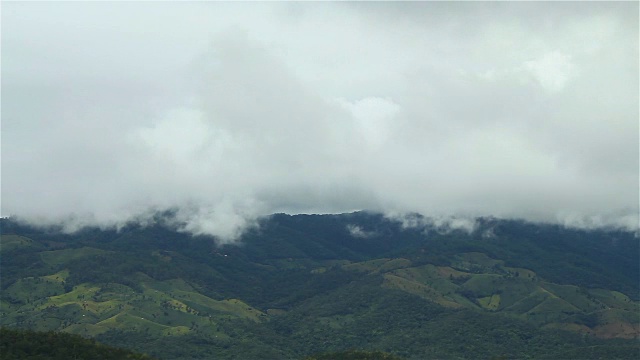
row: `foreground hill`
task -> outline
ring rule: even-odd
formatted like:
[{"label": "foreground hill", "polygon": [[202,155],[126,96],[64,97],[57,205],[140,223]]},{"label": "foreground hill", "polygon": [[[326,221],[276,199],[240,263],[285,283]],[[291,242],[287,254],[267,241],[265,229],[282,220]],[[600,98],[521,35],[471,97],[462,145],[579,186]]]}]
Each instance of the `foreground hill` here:
[{"label": "foreground hill", "polygon": [[0,328],[0,357],[5,360],[37,359],[48,360],[86,359],[99,360],[151,360],[154,359],[144,354],[139,354],[126,350],[103,345],[92,340],[86,339],[77,335],[49,332],[35,332],[27,330],[15,330]]},{"label": "foreground hill", "polygon": [[415,216],[396,221],[377,214],[357,213],[338,215],[274,215],[262,221],[259,228],[246,233],[239,245],[216,246],[212,238],[189,236],[162,225],[162,219],[151,227],[130,226],[118,232],[89,229],[70,235],[30,228],[3,218],[1,246],[2,294],[0,326],[67,332],[134,349],[161,358],[301,358],[322,352],[355,349],[380,350],[406,358],[602,358],[635,358],[640,351],[638,239],[631,233],[619,231],[583,231],[556,226],[492,219],[478,219],[472,232],[457,230]]}]

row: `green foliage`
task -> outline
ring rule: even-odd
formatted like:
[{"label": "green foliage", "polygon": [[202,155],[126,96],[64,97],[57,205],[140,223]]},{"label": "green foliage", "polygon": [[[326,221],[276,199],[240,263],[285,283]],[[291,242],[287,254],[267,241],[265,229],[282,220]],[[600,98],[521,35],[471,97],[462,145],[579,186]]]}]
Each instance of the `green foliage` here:
[{"label": "green foliage", "polygon": [[346,350],[348,351],[326,353],[318,354],[310,356],[305,358],[305,360],[400,360],[402,359],[391,354],[379,351]]},{"label": "green foliage", "polygon": [[[443,358],[564,358],[597,359],[609,352],[612,358],[634,358],[640,347],[635,339],[640,319],[638,296],[638,269],[638,243],[633,234],[616,231],[585,231],[514,221],[479,219],[479,229],[472,234],[425,227],[409,228],[376,214],[358,213],[338,215],[273,215],[243,237],[239,245],[217,246],[211,237],[194,237],[171,230],[159,219],[157,224],[146,228],[131,225],[119,231],[87,229],[72,235],[29,228],[3,219],[0,228],[2,235],[0,325],[38,330],[63,331],[92,337],[103,343],[134,349],[165,359],[274,359],[317,358],[377,355],[410,359]],[[364,238],[351,236],[347,226],[356,225],[375,236]]]},{"label": "green foliage", "polygon": [[37,332],[4,328],[0,328],[0,357],[4,360],[32,359],[53,360],[57,359],[64,360],[72,359],[101,360],[120,360],[124,359],[139,360],[152,360],[148,355],[138,353],[101,344],[92,339],[86,339],[76,335],[51,332]]}]

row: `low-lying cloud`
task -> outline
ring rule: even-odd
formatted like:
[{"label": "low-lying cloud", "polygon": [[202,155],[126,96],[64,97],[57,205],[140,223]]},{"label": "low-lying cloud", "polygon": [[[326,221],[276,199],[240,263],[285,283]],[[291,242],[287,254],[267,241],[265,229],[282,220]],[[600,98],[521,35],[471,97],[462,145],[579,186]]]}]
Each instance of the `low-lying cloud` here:
[{"label": "low-lying cloud", "polygon": [[377,234],[376,232],[368,231],[365,230],[361,227],[357,225],[351,224],[350,224],[346,227],[352,237],[364,239],[370,238],[376,236]]},{"label": "low-lying cloud", "polygon": [[[87,225],[118,226],[131,221],[148,222],[155,212],[173,208],[182,232],[216,235],[220,242],[232,242],[259,217],[276,212],[329,213],[367,209],[391,214],[417,212],[436,219],[466,219],[476,216],[513,217],[585,227],[611,226],[638,229],[638,3],[495,3],[487,9],[472,3],[420,3],[275,3],[253,4],[203,3],[106,4],[98,3],[10,3],[3,5],[2,80],[2,214],[41,224],[64,223],[69,231]],[[442,226],[468,228],[471,224],[443,220]]]}]

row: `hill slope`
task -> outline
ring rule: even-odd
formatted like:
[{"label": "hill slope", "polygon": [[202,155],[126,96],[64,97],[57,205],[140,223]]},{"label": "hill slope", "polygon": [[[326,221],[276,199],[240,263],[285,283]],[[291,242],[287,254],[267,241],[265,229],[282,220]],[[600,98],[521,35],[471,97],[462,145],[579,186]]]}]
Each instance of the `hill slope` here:
[{"label": "hill slope", "polygon": [[152,358],[144,354],[138,354],[127,350],[115,348],[103,345],[92,340],[85,339],[80,336],[62,333],[46,332],[36,332],[25,330],[15,330],[0,328],[0,357],[5,360],[35,359],[50,360],[58,359],[62,360],[73,359],[116,360],[130,359],[135,360],[152,360]]},{"label": "hill slope", "polygon": [[159,224],[145,228],[130,226],[119,232],[87,229],[72,235],[29,228],[3,218],[0,254],[2,271],[1,326],[68,332],[143,351],[161,358],[300,358],[316,353],[357,348],[386,351],[408,358],[477,358],[479,354],[513,357],[554,357],[597,358],[603,352],[622,359],[637,355],[640,330],[638,294],[638,242],[634,234],[617,231],[583,231],[556,226],[479,218],[472,233],[435,226],[417,216],[403,223],[374,214],[360,212],[340,215],[272,215],[243,237],[239,245],[216,246],[212,238],[189,236]]}]

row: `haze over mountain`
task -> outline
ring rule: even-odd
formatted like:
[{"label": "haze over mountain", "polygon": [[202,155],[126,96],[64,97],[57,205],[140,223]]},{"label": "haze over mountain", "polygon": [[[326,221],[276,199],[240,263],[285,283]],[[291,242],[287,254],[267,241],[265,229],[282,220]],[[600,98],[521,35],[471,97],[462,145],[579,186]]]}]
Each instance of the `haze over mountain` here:
[{"label": "haze over mountain", "polygon": [[540,3],[460,3],[438,2],[396,3],[111,3],[88,2],[50,3],[12,2],[2,4],[2,213],[37,224],[63,223],[69,231],[85,225],[115,226],[131,221],[147,221],[159,210],[173,209],[184,232],[217,235],[220,242],[231,242],[260,216],[275,213],[326,213],[368,209],[393,214],[416,212],[442,219],[490,215],[587,227],[610,226],[638,229],[638,76],[638,2]]}]

